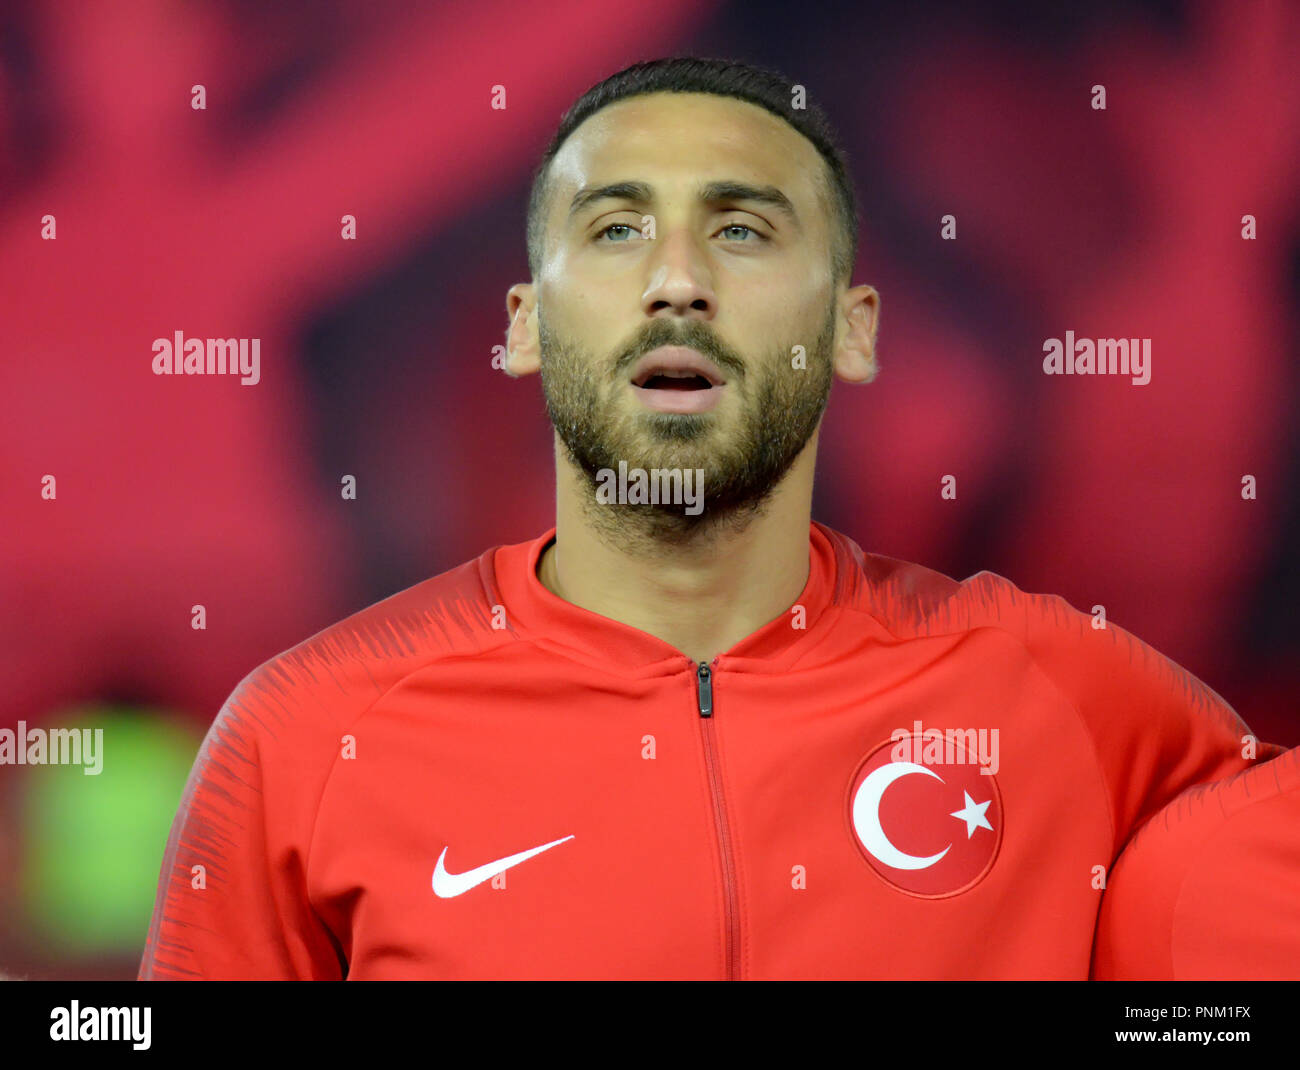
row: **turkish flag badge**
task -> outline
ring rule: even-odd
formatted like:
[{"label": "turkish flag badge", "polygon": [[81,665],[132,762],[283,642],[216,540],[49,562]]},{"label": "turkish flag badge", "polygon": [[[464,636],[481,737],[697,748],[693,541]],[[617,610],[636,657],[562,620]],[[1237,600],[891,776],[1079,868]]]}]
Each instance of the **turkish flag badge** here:
[{"label": "turkish flag badge", "polygon": [[914,734],[903,740],[892,738],[864,757],[849,784],[848,817],[852,836],[870,867],[891,887],[921,898],[942,898],[968,891],[992,869],[1003,836],[1003,809],[996,777],[982,772],[977,757],[950,737],[943,761],[923,759],[936,751],[931,741]]}]

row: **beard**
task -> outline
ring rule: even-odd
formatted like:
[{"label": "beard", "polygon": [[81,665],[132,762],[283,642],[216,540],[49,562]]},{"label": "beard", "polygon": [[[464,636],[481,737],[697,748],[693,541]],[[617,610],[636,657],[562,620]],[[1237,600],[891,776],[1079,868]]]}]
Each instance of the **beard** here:
[{"label": "beard", "polygon": [[[567,460],[584,483],[583,508],[588,523],[626,548],[638,542],[646,551],[664,543],[681,543],[723,531],[740,532],[758,516],[816,430],[828,400],[831,385],[835,306],[832,302],[818,338],[808,350],[806,368],[791,367],[792,343],[746,361],[699,321],[651,320],[639,330],[633,342],[611,359],[599,360],[549,330],[539,307],[542,382],[548,416],[566,450]],[[663,345],[689,346],[709,358],[727,375],[727,389],[735,396],[706,413],[662,413],[620,400],[619,392],[630,392],[629,371],[643,355]],[[620,460],[629,468],[703,470],[703,511],[688,515],[681,504],[600,504],[596,496],[600,472],[617,472]]]}]

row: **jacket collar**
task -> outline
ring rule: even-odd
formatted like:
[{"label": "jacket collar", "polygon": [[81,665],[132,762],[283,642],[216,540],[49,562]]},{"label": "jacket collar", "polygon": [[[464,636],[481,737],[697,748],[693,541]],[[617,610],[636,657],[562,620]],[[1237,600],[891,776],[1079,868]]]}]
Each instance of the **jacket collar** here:
[{"label": "jacket collar", "polygon": [[[625,675],[654,676],[679,672],[693,663],[687,656],[653,635],[568,602],[549,591],[537,577],[537,566],[544,551],[555,538],[554,526],[533,540],[496,548],[492,566],[496,586],[513,633],[599,668]],[[837,584],[837,553],[834,545],[835,533],[814,521],[809,524],[809,576],[795,604],[804,607],[802,627],[795,627],[791,612],[787,611],[744,638],[718,657],[716,667],[728,671],[774,672],[789,668],[816,640],[825,610],[832,604]]]}]

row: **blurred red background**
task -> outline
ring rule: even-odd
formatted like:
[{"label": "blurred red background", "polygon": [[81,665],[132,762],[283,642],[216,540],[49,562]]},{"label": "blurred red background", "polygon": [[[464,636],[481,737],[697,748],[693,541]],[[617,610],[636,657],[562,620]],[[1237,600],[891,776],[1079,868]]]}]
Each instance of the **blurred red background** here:
[{"label": "blurred red background", "polygon": [[[236,683],[255,666],[347,614],[499,544],[532,538],[554,522],[552,441],[536,377],[515,382],[491,367],[492,347],[504,341],[506,288],[527,278],[523,220],[530,176],[564,109],[590,85],[635,61],[673,53],[732,57],[784,70],[830,113],[846,146],[864,217],[857,277],[882,292],[881,377],[868,388],[835,387],[822,441],[814,514],[864,547],[963,578],[984,568],[1106,614],[1218,690],[1264,739],[1300,744],[1297,542],[1300,524],[1300,9],[1292,4],[1099,3],[1069,14],[1008,1],[974,14],[951,3],[781,5],[765,3],[561,3],[141,2],[118,5],[11,3],[0,16],[0,527],[0,726],[106,724],[105,775],[79,782],[49,768],[0,766],[0,972],[29,977],[134,977],[167,827],[200,736]],[[1070,329],[1085,337],[1151,337],[1152,381],[1044,376],[1041,343]],[[152,374],[152,341],[174,334],[261,338],[261,382]],[[957,500],[939,500],[943,475],[957,476]],[[356,216],[357,241],[340,240],[343,215]],[[939,238],[945,214],[957,216],[957,241]],[[1243,476],[1257,477],[1258,499],[1242,500]],[[1258,238],[1242,240],[1244,214],[1258,219]],[[70,858],[72,835],[87,836],[87,855]],[[1107,110],[1090,107],[1095,84],[1106,86]],[[340,497],[344,476],[356,476],[357,500]],[[202,604],[207,629],[191,628],[191,607]],[[506,87],[506,109],[489,106],[495,85]]]}]

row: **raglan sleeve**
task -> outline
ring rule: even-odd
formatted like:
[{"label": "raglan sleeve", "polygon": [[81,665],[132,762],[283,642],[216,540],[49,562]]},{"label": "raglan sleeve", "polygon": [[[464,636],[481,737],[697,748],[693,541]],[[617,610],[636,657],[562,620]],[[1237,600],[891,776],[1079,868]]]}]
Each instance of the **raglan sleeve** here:
[{"label": "raglan sleeve", "polygon": [[1035,595],[1029,601],[1025,619],[1026,645],[1038,665],[1053,680],[1077,710],[1090,734],[1105,783],[1114,827],[1113,860],[1137,828],[1181,792],[1197,784],[1221,780],[1284,753],[1285,747],[1258,740],[1230,704],[1195,676],[1113,622],[1081,612],[1059,597]]},{"label": "raglan sleeve", "polygon": [[245,678],[226,702],[206,734],[182,794],[165,849],[152,918],[137,977],[141,980],[339,980],[347,971],[338,941],[314,912],[308,898],[306,869],[316,807],[326,766],[320,748],[303,739],[301,728],[280,715],[285,705],[276,698],[286,685],[269,662]]}]

